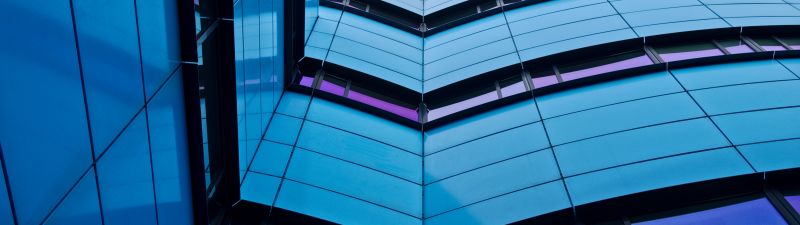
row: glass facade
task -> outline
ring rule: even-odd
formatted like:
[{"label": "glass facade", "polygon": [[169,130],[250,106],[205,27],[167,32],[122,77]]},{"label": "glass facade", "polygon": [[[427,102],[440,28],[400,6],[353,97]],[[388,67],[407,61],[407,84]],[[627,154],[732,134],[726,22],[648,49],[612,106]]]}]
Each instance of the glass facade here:
[{"label": "glass facade", "polygon": [[0,2],[0,13],[4,18],[0,24],[11,32],[0,37],[0,41],[7,43],[0,55],[0,61],[5,71],[0,77],[0,100],[4,106],[0,113],[0,136],[4,178],[0,203],[0,224],[193,224],[188,161],[186,118],[182,69],[178,33],[178,11],[176,3],[168,1],[12,1]]},{"label": "glass facade", "polygon": [[632,223],[638,225],[679,225],[702,224],[748,225],[751,224],[774,225],[783,225],[788,224],[779,214],[765,198],[745,202],[702,211],[644,222]]}]

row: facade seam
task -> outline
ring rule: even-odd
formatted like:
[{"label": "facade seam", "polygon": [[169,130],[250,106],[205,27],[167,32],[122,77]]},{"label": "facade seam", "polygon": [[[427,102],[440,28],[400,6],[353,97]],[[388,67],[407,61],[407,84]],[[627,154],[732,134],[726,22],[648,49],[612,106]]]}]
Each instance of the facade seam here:
[{"label": "facade seam", "polygon": [[632,30],[637,37],[642,37],[637,31],[633,29],[633,27],[627,20],[619,11],[610,1],[611,0],[606,0],[607,3],[626,24],[630,30]]},{"label": "facade seam", "polygon": [[719,18],[723,20],[723,21],[731,27],[735,27],[728,21],[723,17],[721,16],[715,11],[708,6],[709,5],[702,1],[699,1],[704,7],[710,11]]}]

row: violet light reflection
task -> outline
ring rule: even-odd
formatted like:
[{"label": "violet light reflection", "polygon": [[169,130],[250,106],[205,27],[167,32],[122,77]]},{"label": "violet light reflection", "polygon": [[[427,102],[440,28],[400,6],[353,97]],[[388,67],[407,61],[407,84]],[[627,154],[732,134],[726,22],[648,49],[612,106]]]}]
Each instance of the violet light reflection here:
[{"label": "violet light reflection", "polygon": [[765,198],[754,200],[707,210],[677,216],[637,223],[633,223],[636,225],[695,225],[699,224],[720,225],[785,225],[787,224],[780,215]]},{"label": "violet light reflection", "polygon": [[414,121],[418,121],[418,114],[416,110],[404,107],[388,102],[366,95],[352,90],[348,94],[348,98],[392,113]]},{"label": "violet light reflection", "polygon": [[502,88],[501,89],[501,93],[503,97],[505,97],[524,92],[526,91],[525,86],[522,81],[510,85]]},{"label": "violet light reflection", "polygon": [[621,70],[643,66],[652,64],[652,62],[648,56],[645,55],[641,56],[616,62],[599,66],[565,73],[562,73],[561,76],[564,81],[573,80],[585,77]]},{"label": "violet light reflection", "polygon": [[761,45],[762,48],[766,51],[782,51],[786,50],[783,46],[769,45]]},{"label": "violet light reflection", "polygon": [[800,195],[796,196],[786,196],[786,199],[795,210],[796,211],[799,213],[800,213]]},{"label": "violet light reflection", "polygon": [[302,76],[299,83],[301,86],[312,87],[314,79],[313,77]]},{"label": "violet light reflection", "polygon": [[466,100],[449,105],[429,111],[428,116],[428,120],[430,121],[464,110],[476,106],[498,99],[497,92],[493,91]]},{"label": "violet light reflection", "polygon": [[547,76],[534,78],[532,80],[534,88],[539,88],[552,85],[558,83],[558,81],[555,75],[549,75],[551,76]]},{"label": "violet light reflection", "polygon": [[726,47],[725,49],[732,54],[749,53],[753,52],[753,50],[749,47],[746,45],[737,45],[739,46],[734,46]]},{"label": "violet light reflection", "polygon": [[320,85],[319,89],[326,92],[338,95],[343,96],[345,91],[345,87],[340,86],[336,84],[323,80],[320,84]]},{"label": "violet light reflection", "polygon": [[703,50],[691,51],[685,52],[667,53],[663,54],[659,54],[660,57],[667,62],[679,61],[680,60],[699,58],[706,57],[722,55],[725,54],[721,50],[717,49],[707,49]]}]

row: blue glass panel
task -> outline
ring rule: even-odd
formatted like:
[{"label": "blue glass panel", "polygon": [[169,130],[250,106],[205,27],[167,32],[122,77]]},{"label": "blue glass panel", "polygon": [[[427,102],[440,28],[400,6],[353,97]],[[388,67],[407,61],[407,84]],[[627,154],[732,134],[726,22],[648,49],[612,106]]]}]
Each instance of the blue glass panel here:
[{"label": "blue glass panel", "polygon": [[302,120],[297,118],[287,116],[280,114],[274,114],[274,115],[270,123],[265,136],[264,139],[290,145],[294,145],[302,123]]},{"label": "blue glass panel", "polygon": [[[800,16],[800,11],[787,4],[720,4],[722,5],[709,5],[710,8],[721,17],[747,17],[768,16],[772,17],[783,16]],[[761,3],[761,1],[757,2]]]},{"label": "blue glass panel", "polygon": [[[72,225],[76,224],[89,225],[100,225],[104,223],[101,220],[101,214],[97,191],[97,187],[93,170],[89,170],[86,174],[76,185],[72,190],[57,207],[49,217],[41,224],[50,225]],[[46,211],[45,209],[39,208],[38,211]]]},{"label": "blue glass panel", "polygon": [[321,189],[288,180],[285,180],[283,184],[276,203],[277,207],[309,215],[337,223],[344,224],[385,224],[408,225],[418,225],[422,224],[421,220],[399,212],[373,204],[362,201]]},{"label": "blue glass panel", "polygon": [[555,180],[560,178],[557,166],[552,154],[548,149],[504,161],[427,185],[424,190],[425,204],[425,215],[434,215],[479,201],[535,185]]},{"label": "blue glass panel", "polygon": [[643,75],[616,81],[605,82],[589,86],[572,89],[538,97],[538,102],[542,116],[548,118],[563,114],[605,105],[647,97],[677,92],[683,91],[679,84],[666,72],[658,72],[651,74]]},{"label": "blue glass panel", "polygon": [[342,23],[350,25],[355,27],[368,28],[368,30],[378,34],[382,34],[385,36],[398,41],[422,50],[422,39],[418,36],[414,34],[407,32],[386,24],[370,19],[363,17],[347,12],[342,15]]},{"label": "blue glass panel", "polygon": [[[698,6],[693,6],[673,8],[669,8],[639,12],[629,13],[622,15],[631,26],[641,26],[674,22],[691,20],[714,19],[719,18],[705,6],[700,5]],[[676,15],[682,15],[680,16],[674,16]]]},{"label": "blue glass panel", "polygon": [[360,43],[365,45],[383,50],[414,62],[418,64],[422,64],[422,51],[417,47],[392,39],[392,36],[387,37],[382,34],[375,33],[361,28],[357,28],[346,24],[340,24],[337,31],[337,36],[343,37]]},{"label": "blue glass panel", "polygon": [[798,76],[800,76],[800,59],[780,59],[782,60],[778,60],[795,75]]},{"label": "blue glass panel", "polygon": [[790,203],[795,210],[796,211],[800,213],[800,196],[786,196],[786,200]]},{"label": "blue glass panel", "polygon": [[[576,37],[569,39],[565,39],[531,48],[527,49],[520,49],[519,54],[522,60],[525,61],[553,54],[581,48],[596,45],[627,39],[635,38],[638,36],[630,29],[624,28],[617,30],[609,31],[583,36]],[[529,41],[529,38],[534,39],[537,37],[527,37],[524,39],[519,36],[515,37],[516,44],[517,43]],[[561,31],[546,31],[546,32],[556,34]],[[585,29],[583,28],[573,28],[576,29]],[[596,27],[600,25],[592,25]]]},{"label": "blue glass panel", "polygon": [[[425,79],[428,80],[449,72],[474,64],[494,58],[502,56],[515,51],[514,42],[509,38],[508,38],[485,45],[470,49],[424,65]],[[518,59],[511,62],[518,63]],[[499,67],[495,66],[493,69]]]},{"label": "blue glass panel", "polygon": [[156,215],[151,166],[145,115],[141,113],[123,132],[119,138],[114,142],[96,165],[105,224],[156,224]]},{"label": "blue glass panel", "polygon": [[425,38],[425,48],[426,50],[443,44],[452,42],[458,39],[463,38],[475,33],[498,26],[503,25],[505,21],[502,14],[497,14],[495,15],[489,16],[466,24],[451,28],[445,30]]},{"label": "blue glass panel", "polygon": [[795,25],[800,23],[800,16],[793,16],[791,17],[753,17],[731,18],[726,18],[726,21],[728,21],[734,26],[753,26],[776,25]]},{"label": "blue glass panel", "polygon": [[623,166],[573,177],[567,178],[566,183],[574,204],[578,205],[629,194],[665,187],[718,178],[754,172],[732,147],[721,149],[701,152]]},{"label": "blue glass panel", "polygon": [[640,35],[643,36],[652,36],[661,34],[674,33],[686,31],[697,30],[701,30],[717,28],[730,27],[724,20],[720,19],[704,19],[706,20],[687,21],[652,25],[637,27],[632,28]]},{"label": "blue glass panel", "polygon": [[284,92],[284,93],[276,110],[276,112],[296,117],[301,118],[305,117],[305,113],[308,108],[308,105],[310,101],[310,96],[303,94],[292,92]]},{"label": "blue glass panel", "polygon": [[0,20],[0,26],[12,33],[0,36],[0,42],[7,43],[0,54],[0,64],[5,72],[0,76],[0,101],[3,105],[0,115],[0,136],[8,174],[19,224],[39,224],[50,209],[54,208],[57,202],[90,166],[92,159],[78,63],[69,1],[0,1],[0,15],[7,19]]},{"label": "blue glass panel", "polygon": [[518,9],[508,11],[505,13],[507,18],[509,22],[517,21],[523,19],[531,17],[544,15],[549,14],[560,11],[569,11],[579,9],[583,6],[585,6],[602,3],[606,3],[609,1],[597,0],[574,0],[572,1],[553,1],[543,2],[531,5],[532,6],[522,7]]},{"label": "blue glass panel", "polygon": [[280,178],[261,174],[252,172],[247,172],[247,175],[242,183],[241,190],[241,195],[242,199],[266,205],[272,205],[273,202],[277,193],[280,182]]},{"label": "blue glass panel", "polygon": [[725,115],[712,117],[720,128],[731,140],[735,144],[743,144],[766,141],[800,137],[800,107],[761,111]]},{"label": "blue glass panel", "polygon": [[[8,198],[5,180],[4,176],[0,176],[0,224],[15,224],[14,219],[12,214],[10,202]],[[2,168],[0,168],[0,173],[3,173]]]},{"label": "blue glass panel", "polygon": [[368,137],[418,154],[422,154],[422,145],[419,131],[376,116],[325,100],[316,98],[312,101],[307,118],[313,121],[318,122]]},{"label": "blue glass panel", "polygon": [[573,38],[627,28],[628,26],[619,15],[614,15],[567,24],[522,34],[515,36],[517,47],[521,50],[548,44]]},{"label": "blue glass panel", "polygon": [[552,13],[528,18],[510,23],[509,26],[514,35],[519,35],[529,32],[581,21],[616,14],[616,13],[610,4],[605,3],[603,4],[595,4]]},{"label": "blue glass panel", "polygon": [[549,143],[540,122],[505,131],[462,144],[449,149],[432,154],[425,157],[425,182],[428,183],[466,171],[493,163],[533,151],[549,147]]},{"label": "blue glass panel", "polygon": [[421,183],[422,165],[421,157],[404,150],[378,142],[348,132],[311,122],[305,124],[301,134],[297,146],[359,164],[360,165],[391,174],[416,183]]},{"label": "blue glass panel", "polygon": [[420,216],[422,209],[422,191],[419,185],[373,170],[360,166],[301,149],[296,149],[286,175],[287,178],[307,183],[352,196],[411,215]]},{"label": "blue glass panel", "polygon": [[[519,63],[519,59],[516,53],[512,51],[512,53],[489,59],[485,61],[478,62],[475,64],[465,66],[467,67],[456,68],[452,71],[438,76],[424,82],[425,88],[424,92],[426,93],[445,86],[474,76],[480,74],[511,65],[517,64]],[[426,72],[425,76],[427,80],[431,74]]]},{"label": "blue glass panel", "polygon": [[122,130],[144,103],[143,99],[142,76],[140,69],[134,2],[130,1],[75,0],[74,5],[76,26],[80,48],[83,72],[95,151],[95,157],[99,156]]},{"label": "blue glass panel", "polygon": [[652,1],[630,0],[620,0],[616,1],[611,2],[617,10],[622,13],[637,11],[650,10],[655,9],[685,6],[698,5],[702,4],[696,0],[682,0],[660,1]]},{"label": "blue glass panel", "polygon": [[176,73],[154,97],[148,105],[149,123],[155,187],[158,212],[158,219],[160,224],[173,224],[178,225],[193,224],[192,214],[191,192],[184,190],[190,190],[190,179],[189,174],[187,141],[186,132],[183,89],[181,72],[180,68]]},{"label": "blue glass panel", "polygon": [[767,171],[791,168],[800,167],[800,154],[797,147],[800,147],[800,140],[788,140],[786,141],[782,141],[740,146],[738,148],[749,162],[755,167],[757,171]]},{"label": "blue glass panel", "polygon": [[728,142],[716,128],[709,119],[703,118],[692,120],[667,124],[624,132],[576,142],[555,147],[557,157],[564,175],[568,176],[638,161],[712,148],[728,146]]},{"label": "blue glass panel", "polygon": [[639,225],[681,225],[704,224],[746,225],[758,224],[761,225],[783,225],[787,224],[783,218],[767,199],[762,198],[758,199],[721,207],[682,215],[632,224]]},{"label": "blue glass panel", "polygon": [[457,224],[461,225],[476,224],[507,224],[538,215],[562,209],[571,207],[563,185],[561,181],[555,181],[504,195],[458,209],[426,219],[426,224],[433,225],[448,225]]},{"label": "blue glass panel", "polygon": [[138,10],[139,35],[144,72],[144,82],[147,97],[151,97],[159,87],[164,83],[167,78],[177,67],[181,60],[180,51],[178,20],[178,13],[177,2],[172,1],[150,0],[140,0],[135,3]]},{"label": "blue glass panel", "polygon": [[545,120],[544,122],[550,138],[554,145],[618,131],[640,127],[655,124],[696,117],[705,115],[686,93],[677,93],[664,96],[633,101],[594,109]]},{"label": "blue glass panel", "polygon": [[331,51],[328,55],[326,60],[338,65],[342,65],[347,67],[364,73],[369,74],[404,87],[419,92],[421,91],[422,82],[419,80],[413,77],[375,64],[340,53]]},{"label": "blue glass panel", "polygon": [[783,81],[732,86],[694,91],[690,93],[705,111],[710,115],[778,107],[793,106],[800,106],[800,91],[800,81]]},{"label": "blue glass panel", "polygon": [[250,170],[271,175],[282,176],[292,150],[292,146],[276,143],[269,141],[262,141],[257,152],[250,168]]},{"label": "blue glass panel", "polygon": [[498,26],[453,40],[449,42],[438,45],[434,47],[427,48],[424,59],[426,64],[433,62],[458,53],[503,39],[510,37],[508,27],[504,26]]},{"label": "blue glass panel", "polygon": [[338,21],[341,17],[342,11],[340,10],[327,7],[323,6],[320,6],[318,10],[319,10],[319,17],[325,19],[334,21]]},{"label": "blue glass panel", "polygon": [[[372,47],[346,38],[336,37],[332,42],[330,50],[360,60],[364,62],[371,63],[381,67],[421,81],[422,77],[422,69],[420,64],[409,59],[402,57],[396,53],[388,52],[384,49],[380,47]],[[343,63],[357,63],[359,61],[346,61],[341,64],[348,67],[352,65]],[[374,74],[374,76],[381,76],[381,74]]]},{"label": "blue glass panel", "polygon": [[528,100],[522,102],[507,106],[485,113],[468,118],[431,130],[425,132],[425,154],[427,155],[458,144],[484,136],[536,121],[539,120],[535,105],[533,100]]},{"label": "blue glass panel", "polygon": [[773,60],[764,60],[760,61],[756,61],[733,63],[677,69],[672,71],[676,78],[689,90],[719,86],[754,82],[778,80],[791,79],[796,79],[797,77],[787,70],[777,62]]}]

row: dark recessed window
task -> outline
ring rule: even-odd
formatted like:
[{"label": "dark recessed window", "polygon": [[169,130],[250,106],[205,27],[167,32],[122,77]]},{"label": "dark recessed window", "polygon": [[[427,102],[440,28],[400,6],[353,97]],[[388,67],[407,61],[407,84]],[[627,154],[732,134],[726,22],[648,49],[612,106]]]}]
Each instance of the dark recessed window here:
[{"label": "dark recessed window", "polygon": [[695,42],[686,44],[669,46],[663,46],[655,47],[655,49],[658,54],[664,61],[669,62],[698,58],[708,57],[720,55],[724,55],[724,53],[719,49],[711,42]]},{"label": "dark recessed window", "polygon": [[506,5],[512,4],[523,1],[524,0],[503,0],[503,4]]},{"label": "dark recessed window", "polygon": [[497,2],[493,0],[489,1],[487,1],[479,4],[478,6],[480,10],[480,12],[484,12],[494,8],[497,7],[498,7]]},{"label": "dark recessed window", "polygon": [[566,66],[558,66],[561,77],[563,81],[567,81],[596,75],[616,71],[649,65],[653,63],[651,59],[642,51],[631,51],[598,58],[565,65]]},{"label": "dark recessed window", "polygon": [[367,10],[368,5],[367,3],[355,0],[350,0],[349,5],[350,6],[354,8],[356,8],[360,10],[365,11]]},{"label": "dark recessed window", "polygon": [[534,89],[552,85],[558,83],[558,80],[553,70],[551,69],[544,69],[546,70],[541,70],[531,73],[533,86]]},{"label": "dark recessed window", "polygon": [[794,50],[800,50],[800,37],[779,37],[782,41],[788,45]]},{"label": "dark recessed window", "polygon": [[409,104],[377,93],[363,88],[357,85],[352,85],[347,97],[352,100],[366,104],[374,107],[400,116],[417,122],[419,118],[418,116],[417,107]]},{"label": "dark recessed window", "polygon": [[786,50],[782,44],[773,38],[771,37],[756,37],[752,39],[762,48],[766,51],[782,51]]},{"label": "dark recessed window", "polygon": [[428,120],[431,121],[458,112],[480,105],[499,99],[495,86],[492,84],[491,86],[487,86],[483,88],[471,91],[455,98],[450,101],[446,102],[440,106],[436,106],[428,112]]},{"label": "dark recessed window", "polygon": [[748,53],[755,52],[747,45],[746,45],[744,41],[738,38],[732,38],[728,39],[723,39],[717,40],[717,43],[730,53],[733,54]]},{"label": "dark recessed window", "polygon": [[764,198],[758,199],[720,207],[681,215],[664,218],[642,222],[632,223],[635,225],[686,225],[709,224],[740,225],[786,225],[787,223],[781,216],[768,200]]},{"label": "dark recessed window", "polygon": [[522,77],[518,75],[516,75],[499,81],[499,84],[502,97],[506,97],[525,92],[527,91],[524,83],[523,82]]},{"label": "dark recessed window", "polygon": [[341,96],[344,96],[346,88],[347,82],[346,80],[335,77],[334,76],[326,75],[320,84],[319,89],[325,92]]}]

